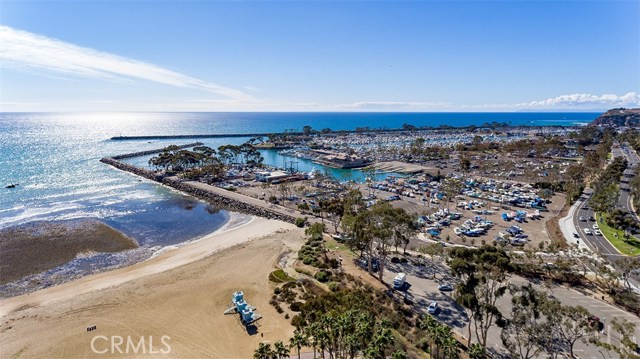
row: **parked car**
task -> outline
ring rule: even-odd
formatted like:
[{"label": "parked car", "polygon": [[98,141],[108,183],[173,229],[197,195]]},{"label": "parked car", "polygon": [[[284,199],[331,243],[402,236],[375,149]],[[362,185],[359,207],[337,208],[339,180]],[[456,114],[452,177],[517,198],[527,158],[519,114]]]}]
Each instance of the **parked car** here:
[{"label": "parked car", "polygon": [[[368,270],[368,262],[367,258],[363,257],[362,257],[357,260],[358,267],[359,266],[365,270]],[[376,258],[372,258],[371,263],[373,272],[377,272],[379,268],[379,260]]]},{"label": "parked car", "polygon": [[438,310],[439,309],[438,304],[436,301],[432,301],[428,308],[428,313],[431,314],[436,314],[436,313]]},{"label": "parked car", "polygon": [[437,288],[441,291],[453,291],[453,286],[449,284],[442,284],[444,285],[441,285]]}]

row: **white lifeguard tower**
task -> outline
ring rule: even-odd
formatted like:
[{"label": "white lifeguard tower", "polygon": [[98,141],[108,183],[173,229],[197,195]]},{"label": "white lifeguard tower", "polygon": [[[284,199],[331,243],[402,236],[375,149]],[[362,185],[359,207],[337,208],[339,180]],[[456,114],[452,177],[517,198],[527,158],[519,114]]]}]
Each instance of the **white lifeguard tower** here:
[{"label": "white lifeguard tower", "polygon": [[224,314],[232,314],[236,313],[240,314],[240,320],[242,324],[246,326],[256,322],[263,317],[254,311],[256,307],[250,305],[244,300],[244,296],[242,291],[238,291],[233,293],[232,300],[232,307],[231,307],[224,311]]}]

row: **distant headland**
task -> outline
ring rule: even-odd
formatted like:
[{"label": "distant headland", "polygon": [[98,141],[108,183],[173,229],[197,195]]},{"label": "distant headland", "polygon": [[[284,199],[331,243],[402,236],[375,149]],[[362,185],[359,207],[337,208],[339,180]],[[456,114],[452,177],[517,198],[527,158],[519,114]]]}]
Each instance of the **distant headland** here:
[{"label": "distant headland", "polygon": [[636,127],[640,126],[640,108],[629,109],[621,108],[617,108],[609,110],[605,113],[594,120],[590,125],[603,126],[628,127]]}]

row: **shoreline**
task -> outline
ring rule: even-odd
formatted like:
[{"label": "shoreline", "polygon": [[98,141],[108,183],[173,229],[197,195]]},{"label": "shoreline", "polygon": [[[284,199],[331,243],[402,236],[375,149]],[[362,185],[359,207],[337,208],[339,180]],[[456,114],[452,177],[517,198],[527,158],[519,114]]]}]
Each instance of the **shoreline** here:
[{"label": "shoreline", "polygon": [[58,285],[39,290],[26,294],[0,300],[0,317],[4,317],[14,312],[29,308],[41,306],[56,302],[68,300],[78,296],[96,291],[118,286],[140,278],[157,274],[203,259],[226,249],[284,230],[295,228],[296,227],[288,223],[254,216],[247,221],[242,221],[233,226],[232,219],[223,227],[188,244],[164,251],[144,261],[128,266],[87,276]]}]

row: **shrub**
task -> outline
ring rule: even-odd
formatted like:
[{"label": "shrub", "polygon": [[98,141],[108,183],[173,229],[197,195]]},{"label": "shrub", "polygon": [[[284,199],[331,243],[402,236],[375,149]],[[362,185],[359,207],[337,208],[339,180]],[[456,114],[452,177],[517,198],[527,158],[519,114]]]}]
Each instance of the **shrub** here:
[{"label": "shrub", "polygon": [[293,326],[299,328],[303,326],[305,322],[304,318],[301,315],[297,314],[296,315],[295,314],[291,320],[292,327]]},{"label": "shrub", "polygon": [[333,292],[337,292],[340,288],[340,283],[332,281],[328,283],[328,288]]},{"label": "shrub", "polygon": [[396,263],[400,263],[400,259],[397,257],[391,257],[391,263],[398,264]]},{"label": "shrub", "polygon": [[321,270],[316,273],[315,277],[318,281],[323,283],[328,282],[331,278],[331,274],[328,272],[324,270]]},{"label": "shrub", "polygon": [[274,290],[274,294],[278,295],[279,294],[281,293],[281,289],[280,287],[276,287]]},{"label": "shrub", "polygon": [[297,282],[293,281],[285,283],[282,287],[284,291],[285,290],[286,290],[297,287],[299,284]]},{"label": "shrub", "polygon": [[333,258],[331,258],[328,263],[329,267],[333,269],[336,269],[340,267],[340,263],[337,259]]},{"label": "shrub", "polygon": [[305,219],[301,217],[297,217],[295,220],[295,225],[300,228],[304,227],[306,220]]},{"label": "shrub", "polygon": [[295,312],[300,312],[303,304],[302,302],[297,301],[292,303],[291,302],[290,309]]}]

